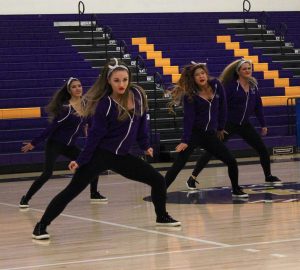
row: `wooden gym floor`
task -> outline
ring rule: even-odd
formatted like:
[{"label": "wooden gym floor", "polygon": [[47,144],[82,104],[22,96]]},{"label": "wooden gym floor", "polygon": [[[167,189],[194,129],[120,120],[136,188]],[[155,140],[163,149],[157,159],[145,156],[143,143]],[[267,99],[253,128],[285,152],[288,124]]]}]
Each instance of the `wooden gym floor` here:
[{"label": "wooden gym floor", "polygon": [[30,238],[34,226],[41,216],[43,211],[54,195],[64,188],[70,179],[69,177],[55,176],[30,200],[30,209],[26,211],[19,210],[18,204],[21,197],[28,189],[33,181],[9,181],[11,177],[23,179],[24,175],[10,176],[2,176],[0,183],[0,270],[7,269],[92,269],[132,270],[149,269],[265,269],[300,269],[300,207],[298,199],[300,198],[300,162],[296,159],[283,159],[272,163],[272,173],[283,180],[283,186],[273,187],[265,186],[262,170],[259,164],[239,165],[240,182],[250,194],[250,200],[232,201],[230,191],[226,167],[207,167],[198,178],[200,191],[188,194],[185,183],[192,169],[183,170],[168,192],[168,200],[167,209],[172,216],[182,222],[182,228],[160,228],[155,226],[155,216],[152,204],[142,199],[148,196],[150,190],[148,186],[128,180],[116,174],[100,176],[100,190],[109,200],[107,204],[90,204],[89,199],[89,190],[87,189],[68,205],[64,212],[46,229],[52,238],[48,241],[37,241]]}]

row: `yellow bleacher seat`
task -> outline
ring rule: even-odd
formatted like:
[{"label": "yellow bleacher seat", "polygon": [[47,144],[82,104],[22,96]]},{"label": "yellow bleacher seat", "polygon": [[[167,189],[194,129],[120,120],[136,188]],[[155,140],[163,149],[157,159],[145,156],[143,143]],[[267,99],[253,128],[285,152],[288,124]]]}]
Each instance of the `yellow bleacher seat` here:
[{"label": "yellow bleacher seat", "polygon": [[155,67],[171,66],[171,63],[170,58],[159,58],[155,59]]},{"label": "yellow bleacher seat", "polygon": [[274,79],[279,77],[279,71],[277,70],[273,70],[269,71],[270,70],[266,71],[262,71],[264,72],[264,79]]},{"label": "yellow bleacher seat", "polygon": [[288,87],[289,85],[289,78],[275,78],[274,81],[274,86],[277,87]]},{"label": "yellow bleacher seat", "polygon": [[234,49],[234,56],[238,57],[242,57],[246,58],[249,54],[249,50],[247,49]]},{"label": "yellow bleacher seat", "polygon": [[162,58],[162,51],[147,51],[146,54],[147,59],[151,59]]},{"label": "yellow bleacher seat", "polygon": [[134,45],[147,44],[147,38],[145,37],[138,37],[136,38],[132,38],[132,45]]},{"label": "yellow bleacher seat", "polygon": [[4,109],[0,109],[0,113],[1,119],[5,119],[22,118],[36,118],[41,117],[41,112],[40,107],[34,107],[30,108],[14,108]]},{"label": "yellow bleacher seat", "polygon": [[181,74],[172,74],[172,83],[177,83],[180,78]]},{"label": "yellow bleacher seat", "polygon": [[154,44],[139,44],[139,51],[141,52],[154,51]]},{"label": "yellow bleacher seat", "polygon": [[221,35],[223,36],[217,36],[217,43],[220,43],[231,42],[231,36],[229,35],[223,35],[225,36]]},{"label": "yellow bleacher seat", "polygon": [[254,63],[253,66],[253,70],[257,72],[258,71],[268,71],[268,63]]},{"label": "yellow bleacher seat", "polygon": [[292,86],[288,87],[285,87],[285,95],[288,96],[300,95],[300,86]]},{"label": "yellow bleacher seat", "polygon": [[178,74],[179,72],[179,67],[177,66],[163,66],[163,75],[167,75]]},{"label": "yellow bleacher seat", "polygon": [[238,42],[226,42],[225,44],[225,48],[226,50],[235,49],[240,49],[240,43]]},{"label": "yellow bleacher seat", "polygon": [[[262,100],[263,106],[286,106],[287,104],[287,99],[291,97],[292,96],[270,96],[268,97],[262,97]],[[300,98],[300,95],[295,95],[292,97],[296,97]]]},{"label": "yellow bleacher seat", "polygon": [[245,55],[245,60],[249,60],[252,61],[253,65],[255,63],[258,63],[259,60],[257,55],[248,56],[250,55],[246,56]]}]

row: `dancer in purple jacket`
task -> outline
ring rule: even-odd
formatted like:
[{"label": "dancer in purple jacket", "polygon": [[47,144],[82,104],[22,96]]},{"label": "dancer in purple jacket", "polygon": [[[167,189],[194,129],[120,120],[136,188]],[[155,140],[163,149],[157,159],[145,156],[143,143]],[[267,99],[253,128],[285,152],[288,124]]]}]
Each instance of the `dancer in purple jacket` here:
[{"label": "dancer in purple jacket", "polygon": [[[26,194],[21,199],[19,206],[21,208],[29,208],[29,201],[38,190],[51,178],[56,160],[61,155],[73,160],[79,156],[80,150],[75,144],[76,141],[79,136],[85,133],[87,125],[87,120],[82,116],[84,104],[82,100],[82,93],[83,91],[81,83],[79,79],[71,77],[63,86],[60,90],[57,91],[47,107],[51,122],[45,130],[37,137],[30,142],[24,144],[21,151],[25,153],[34,149],[38,144],[47,139],[45,151],[45,160],[43,173],[33,183]],[[107,201],[107,198],[103,196],[97,191],[98,177],[94,177],[90,186],[91,202],[103,202]]]},{"label": "dancer in purple jacket", "polygon": [[[261,135],[264,136],[267,134],[267,129],[263,112],[262,101],[258,88],[256,79],[252,75],[252,63],[247,60],[241,59],[233,62],[225,68],[220,77],[221,81],[225,88],[227,99],[228,115],[224,133],[224,141],[227,141],[232,135],[237,134],[242,138],[252,147],[256,150],[259,155],[261,164],[265,177],[265,181],[269,183],[279,183],[282,181],[279,178],[271,174],[270,157],[265,145],[261,137],[250,122],[249,117],[254,114],[255,114],[261,126]],[[196,166],[187,182],[187,185],[190,190],[196,190],[196,178],[201,171],[207,164],[212,157],[212,153],[206,152],[198,159]]]},{"label": "dancer in purple jacket", "polygon": [[166,188],[163,176],[159,173],[150,165],[141,159],[128,153],[133,143],[137,141],[140,147],[144,150],[147,155],[153,156],[153,149],[149,146],[147,116],[147,101],[143,90],[139,87],[132,85],[131,80],[131,73],[128,67],[123,63],[114,58],[107,63],[103,69],[100,77],[86,94],[87,104],[85,114],[88,117],[92,116],[92,126],[87,139],[84,149],[76,161],[70,162],[69,166],[70,170],[76,170],[75,174],[68,186],[51,201],[40,221],[36,225],[32,235],[34,239],[48,239],[49,235],[46,231],[46,227],[63,211],[67,204],[83,191],[85,187],[89,184],[90,180],[101,172],[108,169],[112,170],[130,179],[147,184],[151,186],[151,194],[156,214],[156,224],[164,226],[180,226],[180,223],[169,216],[166,210]]},{"label": "dancer in purple jacket", "polygon": [[227,111],[225,94],[222,85],[218,80],[209,78],[208,70],[205,64],[193,63],[183,68],[180,79],[173,92],[173,105],[183,100],[184,110],[184,129],[181,143],[175,148],[178,153],[177,158],[172,166],[167,172],[165,178],[168,189],[186,163],[189,157],[196,147],[201,147],[225,163],[228,167],[228,172],[232,187],[232,197],[249,197],[238,185],[238,169],[236,160],[225,146],[220,139],[224,137],[224,129]]}]

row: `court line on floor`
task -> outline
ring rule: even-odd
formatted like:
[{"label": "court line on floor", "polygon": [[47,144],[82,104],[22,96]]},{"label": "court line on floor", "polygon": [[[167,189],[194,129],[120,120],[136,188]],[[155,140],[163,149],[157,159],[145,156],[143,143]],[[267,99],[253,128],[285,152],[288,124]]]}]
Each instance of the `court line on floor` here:
[{"label": "court line on floor", "polygon": [[[93,222],[107,225],[114,226],[126,229],[128,229],[145,232],[155,234],[174,237],[177,238],[187,240],[214,245],[218,246],[219,247],[243,247],[255,245],[271,244],[282,243],[287,242],[300,241],[300,238],[285,239],[269,241],[238,244],[226,244],[218,242],[200,239],[200,238],[189,237],[176,234],[174,234],[162,232],[155,230],[150,230],[137,227],[110,222],[93,219],[67,214],[60,214],[60,216],[62,216],[80,220]],[[3,205],[16,208],[20,208],[17,205],[5,203],[0,202],[0,205]],[[44,212],[44,210],[35,208],[31,208],[29,209],[38,212]],[[169,228],[173,228],[175,227],[171,227]],[[166,227],[163,228],[167,229]]]},{"label": "court line on floor", "polygon": [[300,238],[293,238],[289,239],[286,239],[276,240],[260,242],[246,243],[242,244],[230,245],[233,247],[244,247],[256,245],[273,244],[279,243],[292,242],[296,241],[300,241]]},{"label": "court line on floor", "polygon": [[58,263],[48,264],[35,265],[18,267],[8,268],[1,268],[0,270],[12,270],[31,269],[45,267],[58,266],[87,263],[98,262],[109,261],[126,259],[130,259],[147,257],[161,255],[172,254],[181,253],[192,252],[210,250],[226,248],[227,247],[212,247],[208,248],[204,248],[194,249],[184,250],[172,251],[160,252],[148,253],[131,255],[103,258],[91,259],[76,261],[70,261]]},{"label": "court line on floor", "polygon": [[[148,253],[138,254],[132,255],[120,256],[104,258],[91,259],[74,261],[69,261],[58,263],[46,264],[17,267],[9,268],[1,268],[0,270],[12,270],[33,269],[45,267],[70,265],[79,264],[98,262],[118,260],[140,258],[154,256],[181,253],[186,253],[204,251],[223,249],[234,248],[243,246],[278,243],[292,241],[300,241],[300,238],[296,239],[287,239],[274,241],[264,242],[249,243],[245,244],[233,245],[224,246],[212,247],[193,249],[182,250],[172,251]],[[282,254],[269,254],[272,256],[280,258],[284,258],[287,256]]]},{"label": "court line on floor", "polygon": [[[87,260],[75,261],[70,261],[59,263],[47,264],[26,266],[10,268],[1,268],[0,270],[11,270],[32,269],[44,267],[57,266],[86,263],[106,261],[112,260],[129,259],[167,254],[182,253],[197,251],[201,251],[210,250],[231,248],[251,246],[270,244],[282,243],[289,242],[300,241],[300,238],[285,239],[269,241],[248,243],[231,245],[227,244],[220,243],[212,241],[203,240],[198,238],[187,237],[175,234],[166,233],[157,231],[144,229],[132,226],[125,225],[103,221],[66,214],[60,214],[63,216],[81,220],[94,222],[109,225],[130,229],[151,233],[180,238],[182,239],[216,245],[215,247],[211,247],[195,249],[184,250],[164,252],[151,253],[130,255],[105,258],[91,259]],[[4,203],[0,203],[2,205],[11,207],[18,208],[18,206],[12,204]],[[40,209],[31,208],[31,210],[38,212],[44,212]]]},{"label": "court line on floor", "polygon": [[[80,220],[98,223],[122,228],[127,229],[144,232],[154,234],[168,236],[186,240],[189,240],[201,243],[209,244],[224,247],[232,246],[227,244],[226,244],[202,239],[184,236],[182,235],[167,233],[154,230],[145,229],[133,226],[125,225],[111,222],[98,220],[89,218],[82,217],[68,214],[60,214],[60,216],[62,216]],[[3,205],[16,208],[19,208],[19,206],[12,204],[4,203],[0,202],[0,205]],[[42,212],[44,212],[44,210],[34,208],[30,208],[31,211]]]}]

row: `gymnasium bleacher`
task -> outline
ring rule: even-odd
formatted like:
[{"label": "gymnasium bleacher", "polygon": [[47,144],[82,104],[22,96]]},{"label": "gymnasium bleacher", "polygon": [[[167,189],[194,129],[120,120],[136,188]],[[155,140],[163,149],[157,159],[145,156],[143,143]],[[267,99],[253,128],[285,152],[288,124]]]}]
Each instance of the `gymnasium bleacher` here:
[{"label": "gymnasium bleacher", "polygon": [[[295,134],[291,134],[289,125],[286,105],[289,98],[300,95],[300,81],[292,71],[284,68],[281,63],[271,61],[273,56],[283,58],[287,55],[288,61],[300,66],[297,62],[293,62],[288,58],[299,56],[297,49],[292,46],[294,40],[277,41],[276,32],[269,29],[269,25],[259,25],[261,13],[250,13],[247,17],[246,30],[244,23],[244,13],[189,13],[173,14],[144,14],[135,19],[139,22],[133,26],[129,15],[116,19],[116,15],[102,16],[103,23],[112,26],[115,37],[124,39],[128,43],[132,43],[130,50],[137,54],[140,53],[147,59],[148,73],[160,72],[164,74],[164,79],[167,84],[178,81],[180,68],[191,61],[206,62],[212,76],[218,76],[226,65],[236,59],[242,57],[250,59],[254,62],[254,76],[258,79],[260,90],[265,108],[266,120],[269,127],[269,135],[264,139],[271,152],[273,147],[295,146]],[[290,12],[282,13],[270,12],[268,16],[274,16],[279,22],[281,18],[293,17],[296,24],[300,12]],[[250,149],[241,139],[234,139],[229,142],[230,149],[241,150]],[[179,141],[179,137],[175,140],[164,140],[164,136],[161,131],[161,138],[168,150],[172,150]],[[263,34],[264,46],[273,41],[277,42],[270,48],[255,48]],[[277,43],[283,43],[284,56],[280,51]],[[254,124],[258,125],[257,120],[253,118]],[[298,38],[289,34],[288,38]],[[247,34],[242,35],[243,31]]]},{"label": "gymnasium bleacher", "polygon": [[[92,85],[98,75],[105,61],[105,57],[122,57],[135,72],[136,57],[140,54],[145,61],[146,70],[138,70],[139,82],[146,90],[149,98],[151,127],[155,126],[160,138],[160,150],[164,157],[174,150],[175,145],[179,142],[182,129],[182,109],[178,107],[176,116],[168,114],[166,107],[169,100],[162,90],[155,97],[154,90],[155,86],[153,75],[157,72],[162,74],[164,84],[166,89],[179,78],[180,68],[192,60],[198,62],[207,62],[211,75],[217,76],[228,63],[240,57],[251,58],[254,63],[254,76],[258,79],[261,94],[264,100],[266,120],[269,128],[269,135],[264,139],[270,151],[275,147],[296,146],[296,138],[289,125],[290,119],[287,114],[286,98],[300,95],[299,60],[299,36],[296,31],[300,12],[271,12],[267,15],[273,20],[264,31],[265,38],[276,40],[276,23],[285,22],[289,31],[283,43],[288,43],[284,53],[273,48],[271,52],[264,48],[257,48],[258,41],[250,42],[246,35],[241,37],[243,29],[243,13],[234,13],[183,13],[127,14],[97,14],[95,18],[87,13],[80,18],[84,26],[80,30],[78,26],[78,15],[22,15],[0,16],[0,31],[2,39],[0,46],[1,70],[0,111],[2,118],[0,122],[0,167],[7,172],[22,171],[32,169],[34,164],[39,164],[34,168],[39,169],[43,158],[42,145],[30,153],[24,154],[20,153],[22,142],[31,139],[47,125],[47,119],[43,109],[52,95],[64,82],[68,77],[73,76],[80,78],[85,89]],[[227,144],[238,155],[252,155],[253,153],[242,140],[235,138]],[[248,17],[247,25],[260,31],[259,20],[261,13],[253,12]],[[93,33],[96,44],[91,41],[91,17],[94,22]],[[104,31],[108,25],[112,30],[106,41]],[[126,51],[120,53],[120,40],[126,44]],[[257,120],[253,118],[254,124],[258,126]],[[292,121],[292,130],[296,124]],[[290,67],[288,62],[294,62]],[[243,55],[248,48],[247,55]],[[137,80],[136,73],[133,80]]]}]

